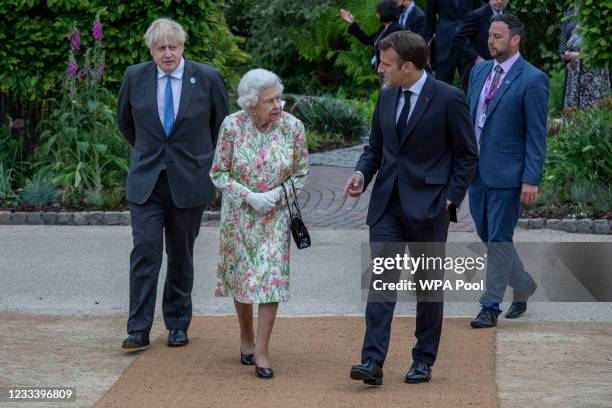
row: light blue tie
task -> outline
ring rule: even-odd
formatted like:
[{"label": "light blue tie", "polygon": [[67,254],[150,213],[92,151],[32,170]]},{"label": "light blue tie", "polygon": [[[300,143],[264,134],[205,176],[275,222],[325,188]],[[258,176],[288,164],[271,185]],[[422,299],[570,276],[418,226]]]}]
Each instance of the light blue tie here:
[{"label": "light blue tie", "polygon": [[166,85],[165,91],[164,108],[164,117],[163,126],[167,137],[169,136],[173,126],[174,121],[174,117],[173,96],[171,82],[171,75],[166,75],[167,80]]}]

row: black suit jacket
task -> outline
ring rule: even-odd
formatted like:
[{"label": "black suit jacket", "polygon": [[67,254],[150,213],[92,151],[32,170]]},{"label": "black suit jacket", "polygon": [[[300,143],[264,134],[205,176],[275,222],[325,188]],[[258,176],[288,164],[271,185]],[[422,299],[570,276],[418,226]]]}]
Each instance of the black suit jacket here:
[{"label": "black suit jacket", "polygon": [[128,175],[126,199],[131,202],[142,204],[148,199],[157,181],[161,169],[165,166],[173,203],[180,208],[191,208],[203,205],[215,199],[215,189],[210,179],[209,174],[220,126],[229,111],[229,101],[223,79],[217,70],[207,65],[185,60],[185,65],[178,113],[169,136],[167,138],[158,112],[157,95],[157,65],[152,61],[130,66],[125,72],[119,93],[117,111],[118,126],[122,134],[133,147]]},{"label": "black suit jacket", "polygon": [[425,33],[425,14],[421,8],[415,5],[413,12],[409,15],[405,22],[403,26],[404,29],[409,30],[424,37]]},{"label": "black suit jacket", "polygon": [[382,88],[373,117],[369,143],[365,148],[356,167],[364,176],[364,190],[378,171],[368,210],[367,224],[373,226],[385,211],[396,183],[398,187],[402,208],[407,222],[415,229],[428,228],[445,208],[447,198],[458,207],[461,203],[477,167],[478,155],[474,130],[464,95],[461,91],[428,75],[403,135],[398,135],[396,125],[396,106],[401,92],[401,88]]},{"label": "black suit jacket", "polygon": [[488,47],[488,33],[490,26],[490,20],[493,15],[493,11],[489,3],[471,12],[462,23],[458,30],[453,37],[453,44],[455,48],[459,52],[461,56],[467,58],[469,63],[473,64],[478,56],[488,59],[492,59]]},{"label": "black suit jacket", "polygon": [[375,68],[377,68],[379,64],[380,60],[380,52],[378,48],[375,44],[378,38],[378,42],[393,32],[400,31],[404,29],[398,22],[394,22],[385,30],[385,26],[381,26],[379,30],[375,33],[371,35],[366,34],[360,27],[358,23],[356,21],[350,25],[348,29],[348,33],[354,36],[362,43],[366,45],[372,45],[373,47],[372,55],[376,58],[375,61],[376,61]]},{"label": "black suit jacket", "polygon": [[434,55],[432,55],[432,60],[438,62],[446,61],[451,54],[453,37],[460,24],[467,16],[472,11],[482,6],[483,2],[480,0],[428,0],[427,7],[425,31],[425,40],[429,42],[435,33],[435,40]]}]

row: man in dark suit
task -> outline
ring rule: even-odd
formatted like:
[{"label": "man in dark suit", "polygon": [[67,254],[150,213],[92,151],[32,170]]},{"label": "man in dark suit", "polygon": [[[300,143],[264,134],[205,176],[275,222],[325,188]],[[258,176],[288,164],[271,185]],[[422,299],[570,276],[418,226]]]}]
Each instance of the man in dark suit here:
[{"label": "man in dark suit", "polygon": [[427,6],[425,32],[425,41],[432,42],[433,53],[431,60],[435,70],[436,78],[452,85],[456,69],[458,69],[461,76],[462,75],[465,64],[453,50],[453,37],[459,26],[469,13],[482,6],[483,2],[480,0],[428,0]]},{"label": "man in dark suit", "polygon": [[472,67],[476,64],[492,58],[488,48],[488,39],[491,16],[499,14],[503,14],[510,0],[491,0],[489,3],[471,12],[463,22],[453,37],[453,45],[455,50],[461,58],[467,61],[465,70],[462,76],[462,80],[464,91],[467,96],[470,75]]},{"label": "man in dark suit", "polygon": [[416,4],[413,0],[395,0],[400,10],[400,14],[398,18],[398,22],[404,29],[409,30],[424,37],[425,28],[425,13]]},{"label": "man in dark suit", "polygon": [[[449,215],[462,202],[477,164],[477,151],[474,133],[465,99],[461,91],[429,76],[424,70],[428,57],[428,47],[422,37],[409,31],[401,31],[392,34],[380,42],[381,58],[379,73],[383,74],[387,87],[382,89],[374,112],[369,142],[360,158],[355,171],[344,187],[345,194],[355,197],[360,196],[377,172],[367,216],[372,257],[392,257],[404,251],[407,241],[412,256],[444,256],[444,244],[432,245],[424,243],[444,243],[447,238]],[[384,300],[379,302],[373,278],[369,288],[369,301],[366,308],[366,330],[362,352],[362,363],[351,368],[351,378],[373,385],[382,385],[382,371],[388,347],[396,293],[383,294]],[[412,351],[413,363],[405,378],[408,383],[429,381],[436,357],[441,334],[443,315],[443,298],[439,295],[417,290],[416,345]],[[444,270],[417,270],[414,276],[415,281],[443,278]],[[389,270],[385,272],[385,282],[397,282],[400,276],[399,270]]]},{"label": "man in dark suit", "polygon": [[515,15],[505,14],[492,16],[488,44],[493,59],[474,66],[471,76],[468,99],[480,152],[479,166],[469,191],[470,210],[479,236],[488,246],[486,289],[480,299],[481,311],[471,324],[475,328],[492,327],[496,325],[503,297],[508,284],[513,288],[514,300],[505,317],[516,318],[523,314],[527,307],[527,298],[537,289],[534,280],[526,271],[513,245],[513,233],[521,211],[521,204],[528,204],[536,199],[546,152],[546,143],[548,92],[548,77],[521,57],[519,50],[521,40],[524,35],[524,26]]},{"label": "man in dark suit", "polygon": [[167,258],[167,275],[164,287],[162,306],[165,324],[169,332],[167,345],[179,347],[188,343],[187,331],[192,315],[191,293],[193,284],[193,247],[200,228],[203,206],[215,199],[215,190],[209,175],[219,128],[229,109],[229,103],[223,80],[218,71],[209,66],[184,59],[182,55],[186,34],[180,25],[170,19],[158,19],[151,24],[144,37],[154,60],[127,67],[119,93],[117,112],[119,129],[132,147],[126,197],[129,205],[134,246],[130,258],[130,297],[127,330],[129,335],[122,345],[125,350],[137,350],[147,347],[155,309],[158,277],[161,266],[164,246],[164,233]]}]

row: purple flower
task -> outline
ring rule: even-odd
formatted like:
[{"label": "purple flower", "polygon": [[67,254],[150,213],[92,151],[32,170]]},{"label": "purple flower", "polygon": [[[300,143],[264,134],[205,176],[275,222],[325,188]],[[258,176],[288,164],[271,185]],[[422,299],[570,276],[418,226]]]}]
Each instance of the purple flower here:
[{"label": "purple flower", "polygon": [[72,31],[70,32],[68,36],[70,40],[71,46],[71,50],[74,54],[75,53],[80,49],[81,42],[80,33],[78,29],[79,28],[74,27]]},{"label": "purple flower", "polygon": [[69,76],[74,77],[76,76],[78,69],[78,65],[76,61],[73,57],[71,57],[68,68],[67,73]]},{"label": "purple flower", "polygon": [[15,120],[11,120],[9,126],[12,129],[20,129],[24,127],[25,125],[24,119],[13,119]]},{"label": "purple flower", "polygon": [[98,16],[95,20],[93,26],[93,31],[92,29],[94,39],[97,41],[101,41],[103,36],[103,32],[102,25]]}]

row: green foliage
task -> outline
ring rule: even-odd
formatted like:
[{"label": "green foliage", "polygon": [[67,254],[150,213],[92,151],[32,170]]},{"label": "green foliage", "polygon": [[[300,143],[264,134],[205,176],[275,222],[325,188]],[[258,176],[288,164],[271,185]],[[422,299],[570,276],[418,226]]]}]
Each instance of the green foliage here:
[{"label": "green foliage", "polygon": [[323,133],[307,130],[307,137],[308,151],[312,153],[329,150],[331,149],[344,147],[347,143],[346,142],[341,134]]},{"label": "green foliage", "polygon": [[[92,47],[85,52],[85,59],[81,64],[82,68],[78,73],[69,70],[63,82],[63,97],[51,104],[52,111],[48,118],[41,122],[39,126],[41,143],[36,152],[38,166],[42,171],[55,175],[55,182],[64,188],[64,196],[83,194],[89,204],[100,205],[104,203],[104,190],[113,188],[127,176],[128,154],[127,143],[120,135],[115,124],[114,101],[112,95],[101,83],[101,69],[104,65],[101,41],[95,41]],[[77,63],[70,52],[69,66]]]},{"label": "green foliage", "polygon": [[548,105],[549,115],[553,116],[557,116],[561,113],[563,102],[563,96],[565,80],[565,70],[561,69],[551,71],[549,75],[549,96]]},{"label": "green foliage", "polygon": [[354,108],[343,100],[327,96],[319,97],[300,97],[294,107],[294,114],[303,121],[306,128],[312,131],[324,134],[329,134],[342,135],[348,142],[358,140],[363,136],[367,126],[367,119]]},{"label": "green foliage", "polygon": [[612,0],[578,0],[579,14],[579,20],[583,37],[581,44],[581,48],[585,51],[586,56],[585,63],[592,67],[610,68],[610,62],[612,59]]},{"label": "green foliage", "polygon": [[584,205],[592,205],[596,210],[604,212],[609,211],[612,205],[612,190],[611,188],[600,183],[587,181],[572,183],[570,192],[571,194],[570,198],[573,202]]},{"label": "green foliage", "polygon": [[[612,99],[607,97],[591,110],[574,112],[567,117],[565,127],[555,136],[549,138],[546,162],[544,168],[544,183],[561,189],[567,199],[572,197],[572,186],[587,182],[605,185],[612,185]],[[573,196],[579,196],[584,192],[578,187],[574,187]]]},{"label": "green foliage", "polygon": [[12,167],[5,166],[5,163],[0,159],[0,203],[8,198],[15,196],[12,190],[12,171],[13,171]]},{"label": "green foliage", "polygon": [[518,16],[525,25],[526,35],[522,42],[521,53],[528,61],[546,71],[557,70],[561,67],[558,49],[559,49],[560,28],[564,13],[574,1],[572,0],[551,1],[547,0],[511,0],[508,7],[512,12]]},{"label": "green foliage", "polygon": [[52,181],[51,175],[42,171],[36,173],[33,178],[28,180],[19,195],[20,201],[21,203],[38,207],[46,206],[55,202],[57,195],[57,191]]},{"label": "green foliage", "polygon": [[[334,93],[339,85],[351,90],[351,95],[363,95],[364,91],[377,87],[376,76],[369,64],[371,56],[371,48],[358,43],[346,33],[347,24],[340,18],[339,8],[349,8],[367,31],[375,31],[378,27],[374,11],[376,0],[313,0],[306,2],[296,2],[292,0],[278,0],[271,2],[262,2],[255,0],[227,0],[226,5],[226,14],[228,22],[236,34],[248,37],[244,48],[253,56],[251,66],[263,67],[278,73],[284,82],[288,92],[317,94]],[[356,82],[365,86],[357,88],[353,87]]]},{"label": "green foliage", "polygon": [[[6,0],[0,8],[0,19],[3,23],[0,34],[3,45],[0,49],[0,91],[9,92],[13,111],[19,117],[24,117],[25,101],[41,100],[50,95],[54,95],[61,86],[65,71],[65,41],[67,35],[74,25],[90,28],[96,14],[101,10],[101,17],[104,22],[104,34],[107,68],[105,83],[113,92],[117,89],[123,72],[128,65],[151,59],[143,40],[143,36],[149,24],[156,18],[166,16],[174,19],[183,25],[189,36],[185,49],[186,56],[219,68],[226,74],[232,74],[227,67],[246,59],[246,54],[238,48],[239,39],[233,37],[227,27],[222,11],[224,2],[220,0],[166,0],[154,2],[142,0],[66,0],[62,1],[40,0]],[[94,43],[91,32],[83,32],[81,37],[84,47]]]}]

